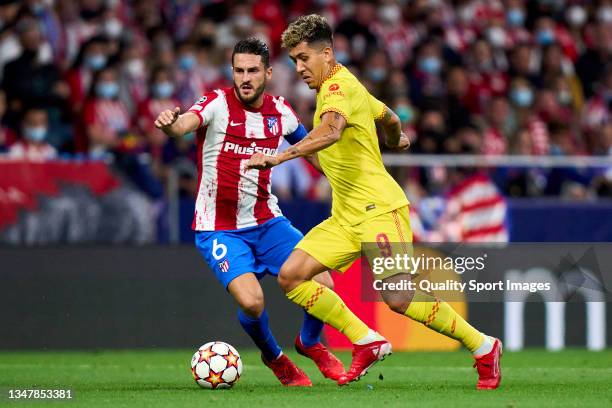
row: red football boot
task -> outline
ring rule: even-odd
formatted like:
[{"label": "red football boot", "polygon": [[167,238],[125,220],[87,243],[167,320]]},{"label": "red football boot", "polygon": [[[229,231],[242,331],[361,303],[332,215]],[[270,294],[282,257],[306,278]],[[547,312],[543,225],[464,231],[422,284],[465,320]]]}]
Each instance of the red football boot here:
[{"label": "red football boot", "polygon": [[362,376],[366,375],[369,368],[379,361],[384,360],[386,356],[392,354],[392,348],[390,343],[385,340],[381,340],[362,345],[353,345],[352,360],[351,366],[348,372],[338,380],[338,385],[344,385],[350,382],[359,380]]},{"label": "red football boot", "polygon": [[307,375],[289,359],[286,355],[283,354],[273,361],[267,361],[263,355],[261,357],[264,364],[270,368],[282,384],[286,386],[294,386],[309,387],[313,385]]},{"label": "red football boot", "polygon": [[479,377],[476,388],[480,390],[491,389],[497,389],[501,382],[501,377],[500,360],[503,353],[501,340],[495,338],[492,350],[487,354],[475,359],[474,365],[477,369]]},{"label": "red football boot", "polygon": [[326,348],[323,344],[319,342],[309,347],[306,347],[302,344],[299,333],[295,341],[295,348],[298,353],[313,360],[323,375],[325,377],[337,381],[341,376],[345,374],[345,370],[341,361]]}]

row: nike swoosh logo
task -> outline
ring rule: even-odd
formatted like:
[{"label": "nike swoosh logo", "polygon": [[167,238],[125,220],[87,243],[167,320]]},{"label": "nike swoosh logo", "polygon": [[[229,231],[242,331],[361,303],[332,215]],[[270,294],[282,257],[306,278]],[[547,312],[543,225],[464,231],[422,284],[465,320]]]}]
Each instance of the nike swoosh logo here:
[{"label": "nike swoosh logo", "polygon": [[244,124],[242,123],[236,123],[233,121],[231,121],[230,124],[230,126],[238,126]]}]

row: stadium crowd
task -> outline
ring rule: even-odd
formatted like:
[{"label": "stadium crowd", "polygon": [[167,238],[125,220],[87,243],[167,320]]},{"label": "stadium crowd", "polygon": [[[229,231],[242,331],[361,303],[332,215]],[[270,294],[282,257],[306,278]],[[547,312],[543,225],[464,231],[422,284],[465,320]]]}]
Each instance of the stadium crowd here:
[{"label": "stadium crowd", "polygon": [[[162,197],[168,168],[179,170],[183,191],[193,197],[196,180],[194,135],[172,141],[152,124],[159,111],[177,106],[186,111],[205,91],[231,84],[230,54],[236,40],[254,35],[267,40],[273,55],[273,77],[267,91],[287,97],[308,129],[312,125],[314,94],[295,76],[293,64],[280,47],[280,35],[290,21],[300,15],[314,12],[325,15],[335,29],[336,59],[357,75],[372,93],[397,112],[406,131],[413,136],[413,146],[407,154],[432,153],[499,155],[612,155],[612,1],[550,0],[402,0],[360,1],[316,0],[295,2],[276,0],[248,1],[180,0],[0,0],[0,117],[0,151],[14,157],[41,161],[68,154],[111,159],[120,170],[152,198]],[[566,196],[582,198],[611,195],[611,169],[513,169],[491,170],[491,176],[505,196]],[[297,196],[324,199],[330,194],[320,176],[304,162],[296,162],[276,170],[276,191],[281,199]],[[446,189],[455,177],[452,170],[436,167],[402,172],[409,196],[436,194]]]}]

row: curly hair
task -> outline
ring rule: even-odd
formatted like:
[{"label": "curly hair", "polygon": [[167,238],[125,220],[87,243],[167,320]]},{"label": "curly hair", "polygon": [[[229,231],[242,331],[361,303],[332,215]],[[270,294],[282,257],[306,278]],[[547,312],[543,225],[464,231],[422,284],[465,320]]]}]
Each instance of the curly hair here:
[{"label": "curly hair", "polygon": [[307,42],[309,44],[316,42],[322,42],[331,46],[333,40],[331,27],[324,17],[316,14],[311,14],[309,15],[300,17],[295,21],[291,23],[281,36],[282,43],[282,47],[289,49],[293,48],[303,41]]}]

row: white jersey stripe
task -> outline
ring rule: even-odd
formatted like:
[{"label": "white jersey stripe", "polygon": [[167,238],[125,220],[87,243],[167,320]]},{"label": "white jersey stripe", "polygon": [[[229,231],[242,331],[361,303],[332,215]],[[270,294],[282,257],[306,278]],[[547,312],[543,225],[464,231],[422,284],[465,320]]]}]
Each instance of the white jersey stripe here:
[{"label": "white jersey stripe", "polygon": [[260,112],[253,112],[245,111],[246,115],[246,138],[252,138],[265,139],[263,127],[263,118]]},{"label": "white jersey stripe", "polygon": [[202,168],[203,174],[198,191],[196,202],[196,226],[198,230],[214,230],[216,213],[217,181],[217,161],[221,150],[220,146],[223,140],[219,138],[220,133],[218,129],[226,129],[229,115],[222,113],[227,112],[227,103],[224,93],[217,91],[219,101],[216,105],[216,120],[211,123],[207,128],[205,141],[202,146]]},{"label": "white jersey stripe", "polygon": [[237,228],[243,228],[257,225],[257,221],[254,213],[255,209],[255,205],[257,201],[257,197],[259,170],[255,169],[246,170],[246,165],[249,160],[241,160],[240,167],[240,180],[238,184],[238,197]]}]

